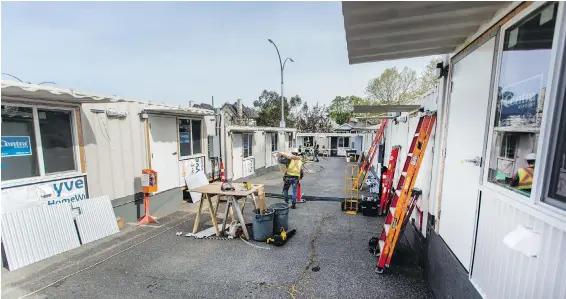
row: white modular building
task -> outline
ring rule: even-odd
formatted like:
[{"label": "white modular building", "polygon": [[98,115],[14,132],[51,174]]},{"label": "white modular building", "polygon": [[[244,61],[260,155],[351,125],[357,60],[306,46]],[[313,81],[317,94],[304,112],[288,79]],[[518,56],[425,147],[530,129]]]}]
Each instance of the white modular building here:
[{"label": "white modular building", "polygon": [[[437,298],[566,298],[566,205],[566,106],[564,102],[566,77],[564,48],[566,43],[565,6],[563,2],[420,2],[342,2],[350,64],[433,55],[445,55],[436,70],[440,80],[436,96],[423,102],[435,104],[438,118],[417,179],[416,187],[424,189],[420,206],[424,220],[421,227],[417,220],[404,231],[422,260],[428,282]],[[417,119],[409,117],[387,126],[385,153],[387,157],[394,144],[406,149]],[[536,160],[532,177],[525,176],[519,189],[516,184],[517,170],[527,168],[527,157],[534,153]],[[397,165],[402,165],[406,157],[401,154]]]}]

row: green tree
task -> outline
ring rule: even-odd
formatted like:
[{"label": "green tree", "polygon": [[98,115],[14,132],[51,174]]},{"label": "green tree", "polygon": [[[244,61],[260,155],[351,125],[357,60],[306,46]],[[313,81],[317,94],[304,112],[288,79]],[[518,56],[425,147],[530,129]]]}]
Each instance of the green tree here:
[{"label": "green tree", "polygon": [[442,62],[442,58],[438,56],[433,58],[428,62],[419,79],[419,94],[421,95],[426,93],[432,89],[436,85],[441,81],[435,74],[436,68],[437,63]]},{"label": "green tree", "polygon": [[321,132],[330,132],[332,128],[330,120],[328,116],[328,109],[326,106],[317,104],[312,107],[309,107],[306,101],[298,112],[296,118],[296,127],[299,131],[304,132],[320,133]]},{"label": "green tree", "polygon": [[[279,123],[281,119],[281,97],[277,92],[264,90],[258,98],[253,104],[255,109],[258,114],[257,124],[258,126],[279,127]],[[284,114],[287,127],[294,127],[296,122],[295,118],[291,112],[291,109],[301,106],[302,100],[297,94],[290,99],[284,98]]]},{"label": "green tree", "polygon": [[353,116],[353,106],[358,105],[366,104],[368,101],[360,97],[354,96],[349,96],[343,97],[338,95],[332,102],[328,110],[330,116],[336,123],[340,125],[348,122],[349,118]]},{"label": "green tree", "polygon": [[401,72],[395,67],[386,69],[378,78],[370,80],[366,88],[366,93],[372,103],[383,105],[406,104],[411,103],[417,99],[419,94],[419,80],[415,71],[406,67]]}]

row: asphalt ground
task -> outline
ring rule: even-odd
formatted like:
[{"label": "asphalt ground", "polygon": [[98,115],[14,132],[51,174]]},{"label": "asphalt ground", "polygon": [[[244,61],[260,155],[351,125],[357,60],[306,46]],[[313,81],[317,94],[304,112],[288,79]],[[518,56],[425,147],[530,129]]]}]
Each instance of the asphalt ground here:
[{"label": "asphalt ground", "polygon": [[[195,204],[189,204],[182,210],[160,219],[160,225],[151,227],[130,227],[117,234],[12,272],[2,270],[2,298],[18,298],[29,293],[26,298],[381,298],[434,298],[424,279],[422,269],[416,266],[409,251],[404,252],[405,245],[400,243],[399,251],[388,274],[375,274],[376,258],[368,250],[368,240],[379,231],[383,218],[346,215],[340,209],[340,204],[335,202],[314,201],[297,205],[297,210],[290,210],[289,225],[297,230],[296,234],[284,247],[271,247],[265,243],[253,242],[252,246],[239,239],[229,240],[199,240],[183,236],[176,236],[177,231],[185,233],[192,231]],[[343,183],[343,169],[340,175],[331,172],[327,177],[339,179],[335,184]],[[209,214],[205,213],[201,223],[203,228],[211,225]],[[251,203],[246,208],[245,217],[251,221]],[[324,193],[327,187],[304,184]],[[269,203],[280,202],[280,199],[267,198]],[[219,215],[224,208],[221,204]]]}]

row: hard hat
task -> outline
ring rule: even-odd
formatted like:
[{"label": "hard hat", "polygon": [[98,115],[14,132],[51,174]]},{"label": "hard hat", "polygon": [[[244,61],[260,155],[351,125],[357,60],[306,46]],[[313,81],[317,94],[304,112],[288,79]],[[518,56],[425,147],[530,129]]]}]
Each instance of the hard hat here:
[{"label": "hard hat", "polygon": [[526,155],[525,159],[528,160],[532,160],[532,161],[536,160],[536,155],[535,153],[531,153],[527,155]]},{"label": "hard hat", "polygon": [[299,152],[297,148],[291,148],[291,153],[298,153]]}]

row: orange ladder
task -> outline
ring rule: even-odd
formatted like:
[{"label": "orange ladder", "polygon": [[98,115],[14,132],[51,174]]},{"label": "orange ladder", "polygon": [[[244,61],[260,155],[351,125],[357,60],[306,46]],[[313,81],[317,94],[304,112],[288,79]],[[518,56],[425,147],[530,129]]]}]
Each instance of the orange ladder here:
[{"label": "orange ladder", "polygon": [[413,191],[414,185],[423,159],[427,144],[429,140],[437,117],[436,112],[424,112],[420,118],[400,177],[397,186],[396,190],[378,241],[379,255],[376,272],[383,273],[385,267],[389,268],[396,245],[401,234],[405,223],[408,219],[413,208],[420,193],[418,191]]},{"label": "orange ladder", "polygon": [[374,138],[370,147],[367,154],[366,158],[359,169],[357,177],[355,181],[355,186],[358,190],[362,188],[364,183],[367,178],[370,169],[374,159],[379,149],[379,145],[384,134],[385,129],[387,124],[387,119],[383,119],[381,123],[378,131]]},{"label": "orange ladder", "polygon": [[401,146],[393,146],[389,159],[388,165],[386,173],[382,175],[382,191],[380,203],[378,213],[378,215],[384,215],[387,207],[389,204],[391,198],[393,181],[399,152]]}]

